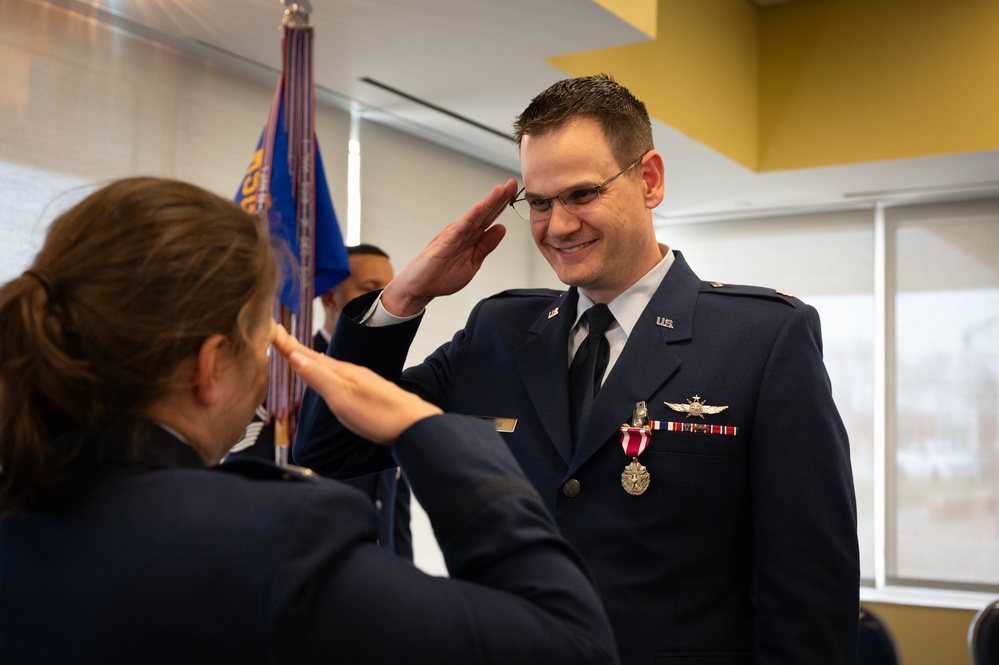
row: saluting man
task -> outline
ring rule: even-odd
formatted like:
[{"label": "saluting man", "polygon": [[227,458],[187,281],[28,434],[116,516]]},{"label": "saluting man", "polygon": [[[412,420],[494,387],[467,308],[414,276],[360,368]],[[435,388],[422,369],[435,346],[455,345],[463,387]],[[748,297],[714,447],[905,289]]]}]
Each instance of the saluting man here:
[{"label": "saluting man", "polygon": [[[603,75],[559,81],[534,99],[516,121],[524,188],[518,193],[515,180],[497,187],[461,219],[447,227],[380,293],[357,298],[344,309],[329,354],[371,367],[445,410],[490,418],[568,537],[591,566],[614,629],[623,663],[853,664],[856,653],[859,571],[855,500],[847,436],[833,400],[823,361],[819,319],[814,309],[785,292],[700,281],[680,253],[656,241],[651,213],[664,197],[664,161],[654,144],[646,106],[611,78]],[[495,220],[510,201],[530,226],[536,244],[568,291],[511,290],[479,302],[461,331],[418,366],[401,371],[424,309],[433,298],[463,289],[506,232]],[[346,433],[314,394],[307,394],[293,453],[296,462],[330,474],[357,475],[393,465],[388,455]]]}]

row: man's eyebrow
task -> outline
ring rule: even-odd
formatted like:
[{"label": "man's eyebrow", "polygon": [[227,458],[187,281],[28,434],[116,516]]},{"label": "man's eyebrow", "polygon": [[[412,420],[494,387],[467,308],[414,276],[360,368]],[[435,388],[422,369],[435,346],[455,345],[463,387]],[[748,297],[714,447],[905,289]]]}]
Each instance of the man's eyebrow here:
[{"label": "man's eyebrow", "polygon": [[544,196],[525,189],[523,193],[523,198],[548,199],[553,199],[557,198],[559,194],[575,190],[595,188],[596,183],[586,182],[572,185],[561,190],[555,194],[548,196]]}]

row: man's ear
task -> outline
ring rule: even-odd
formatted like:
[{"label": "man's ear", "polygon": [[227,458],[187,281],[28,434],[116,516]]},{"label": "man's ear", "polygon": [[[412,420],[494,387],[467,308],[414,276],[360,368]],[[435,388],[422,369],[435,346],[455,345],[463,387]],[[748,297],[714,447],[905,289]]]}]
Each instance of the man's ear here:
[{"label": "man's ear", "polygon": [[665,178],[664,167],[664,163],[661,155],[657,150],[652,150],[648,156],[644,159],[640,167],[643,180],[645,184],[645,194],[646,204],[649,209],[654,208],[660,204],[664,197]]},{"label": "man's ear", "polygon": [[209,337],[203,342],[197,356],[195,384],[196,388],[196,399],[205,406],[212,406],[219,398],[221,372],[229,342],[224,335],[217,334]]}]

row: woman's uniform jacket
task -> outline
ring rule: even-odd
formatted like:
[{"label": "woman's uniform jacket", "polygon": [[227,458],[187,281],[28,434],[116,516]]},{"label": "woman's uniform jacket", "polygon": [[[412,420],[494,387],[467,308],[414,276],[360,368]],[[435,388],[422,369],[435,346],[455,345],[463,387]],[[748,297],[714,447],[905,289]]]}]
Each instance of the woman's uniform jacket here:
[{"label": "woman's uniform jacket", "polygon": [[559,536],[549,514],[491,427],[461,416],[445,415],[426,418],[404,431],[395,450],[433,524],[452,578],[430,576],[376,544],[379,520],[371,502],[354,487],[251,459],[206,469],[193,450],[157,426],[137,462],[107,451],[122,448],[120,441],[102,441],[105,452],[95,464],[80,459],[73,480],[63,484],[55,511],[45,516],[20,513],[0,517],[0,663],[12,665],[86,663],[198,664],[303,663],[531,663],[602,664],[617,661],[611,631],[590,580],[574,550]]},{"label": "woman's uniform jacket", "polygon": [[[576,311],[577,293],[535,289],[504,292],[477,304],[463,329],[420,365],[401,371],[419,320],[386,327],[366,327],[355,322],[376,296],[360,296],[345,309],[328,351],[332,356],[366,365],[447,410],[490,419],[556,518],[562,533],[580,550],[594,574],[615,631],[623,664],[853,664],[858,630],[859,566],[855,500],[847,435],[834,404],[822,357],[820,326],[816,311],[792,296],[765,289],[701,282],[677,251],[674,261],[596,397],[574,449],[569,416],[567,344]],[[346,433],[315,395],[307,395],[292,453],[296,461],[322,473],[351,475],[394,464],[387,454]],[[650,429],[648,447],[638,458],[649,474],[649,488],[638,496],[624,491],[622,474],[632,458],[623,451],[620,428],[632,418],[638,402],[645,402],[649,419],[661,429]]]}]

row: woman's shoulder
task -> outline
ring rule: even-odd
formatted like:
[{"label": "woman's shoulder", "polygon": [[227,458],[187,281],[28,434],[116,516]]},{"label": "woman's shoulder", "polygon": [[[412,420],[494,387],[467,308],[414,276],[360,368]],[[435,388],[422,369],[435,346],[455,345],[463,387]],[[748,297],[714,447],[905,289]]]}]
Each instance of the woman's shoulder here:
[{"label": "woman's shoulder", "polygon": [[325,478],[298,467],[280,467],[265,460],[248,458],[231,460],[209,468],[166,468],[107,476],[88,493],[96,502],[92,508],[101,513],[111,504],[125,502],[143,515],[147,527],[156,524],[182,532],[199,533],[206,529],[231,538],[252,538],[254,533],[269,534],[296,531],[318,538],[318,533],[377,531],[377,515],[371,502],[360,492],[347,484]]},{"label": "woman's shoulder", "polygon": [[342,504],[346,510],[355,505],[368,506],[366,498],[349,485],[320,476],[307,468],[293,465],[281,466],[261,458],[241,457],[227,459],[222,464],[206,469],[205,481],[217,486],[214,491],[230,493],[234,495],[250,494],[254,503],[281,501],[282,497],[289,503]]}]

